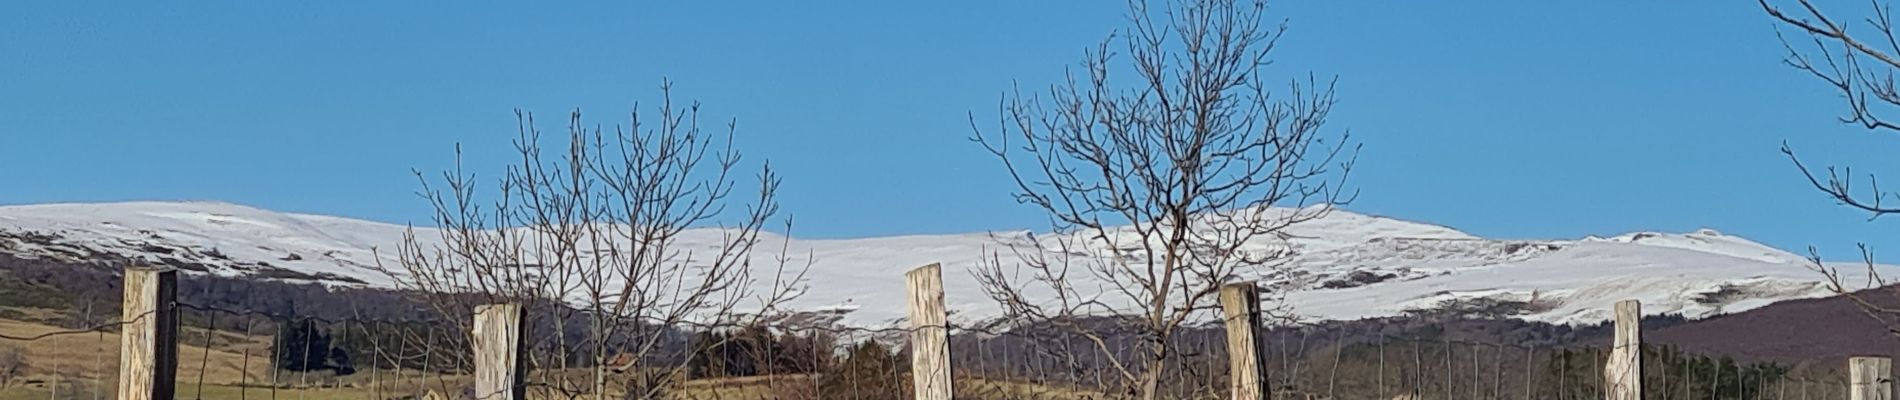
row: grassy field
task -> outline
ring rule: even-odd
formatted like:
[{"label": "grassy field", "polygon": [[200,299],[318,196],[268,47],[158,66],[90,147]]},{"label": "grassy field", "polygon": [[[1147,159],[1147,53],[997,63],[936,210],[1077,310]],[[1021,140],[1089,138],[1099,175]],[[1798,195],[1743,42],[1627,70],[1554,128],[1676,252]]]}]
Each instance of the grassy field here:
[{"label": "grassy field", "polygon": [[[239,335],[188,328],[181,333],[176,397],[180,399],[244,400],[263,399],[294,400],[385,399],[415,399],[428,392],[446,393],[457,399],[472,380],[466,375],[419,374],[411,369],[399,377],[390,370],[361,370],[350,376],[338,377],[325,373],[302,374],[270,368],[271,337]],[[0,339],[0,353],[17,351],[24,363],[9,375],[0,364],[0,400],[78,399],[85,400],[113,399],[117,383],[120,336],[114,333],[89,333],[52,336],[30,341]],[[688,380],[675,383],[668,397],[675,399],[821,399],[831,397],[818,392],[818,378],[807,374]],[[960,390],[985,398],[995,397],[1070,400],[1101,398],[1090,393],[1023,382],[959,379]],[[65,330],[41,323],[0,318],[0,336],[25,337]],[[560,375],[577,382],[588,382],[587,371],[537,371],[530,375],[530,382],[552,382]],[[530,386],[529,398],[562,398],[543,386]],[[615,377],[609,391],[619,395],[626,377]],[[906,391],[894,386],[882,390]]]},{"label": "grassy field", "polygon": [[[269,355],[272,338],[268,336],[247,336],[188,328],[182,331],[177,374],[177,397],[185,399],[301,399],[305,400],[393,398],[414,397],[422,385],[443,388],[467,386],[467,378],[459,376],[421,376],[412,371],[399,378],[390,371],[378,371],[337,378],[326,373],[305,374],[272,370]],[[31,341],[0,340],[0,352],[18,351],[25,364],[10,376],[0,372],[0,400],[31,399],[111,399],[117,383],[120,337],[115,332],[94,333],[52,336]],[[50,325],[0,318],[0,335],[26,337],[64,330]]]},{"label": "grassy field", "polygon": [[[470,377],[457,375],[422,375],[412,370],[398,377],[391,370],[363,371],[350,376],[337,377],[324,373],[305,374],[271,369],[269,355],[272,337],[259,335],[251,337],[189,328],[181,333],[176,397],[182,399],[283,399],[306,400],[417,398],[425,392],[458,393],[470,384]],[[32,341],[0,340],[0,351],[18,351],[25,364],[11,376],[0,376],[0,400],[79,399],[112,399],[116,390],[120,337],[114,332],[50,336]],[[673,398],[772,398],[772,387],[808,386],[809,378],[800,376],[782,376],[695,380],[682,383]],[[26,337],[66,330],[45,324],[0,318],[0,335]],[[561,372],[542,372],[536,375],[557,374]]]},{"label": "grassy field", "polygon": [[[40,384],[47,385],[75,381],[114,381],[117,376],[119,336],[114,333],[84,333],[80,334],[52,336],[28,342],[0,340],[0,350],[20,352],[26,362],[24,367],[7,382],[8,386]],[[180,346],[180,360],[194,360],[195,365],[187,365],[182,361],[179,370],[179,381],[198,382],[201,378],[208,383],[237,383],[244,380],[254,381],[267,377],[270,369],[260,349],[268,349],[268,341],[256,343],[226,335],[213,336],[213,342],[224,344],[215,350],[191,344]],[[63,330],[52,326],[11,320],[0,320],[0,334],[17,337],[38,335]],[[199,331],[192,335],[202,339],[206,333]]]}]

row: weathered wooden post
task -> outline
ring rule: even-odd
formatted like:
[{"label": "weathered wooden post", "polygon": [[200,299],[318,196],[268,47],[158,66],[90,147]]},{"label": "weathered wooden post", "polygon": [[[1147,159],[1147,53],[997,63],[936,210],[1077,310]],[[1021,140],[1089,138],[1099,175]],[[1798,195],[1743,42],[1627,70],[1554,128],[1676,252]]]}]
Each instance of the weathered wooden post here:
[{"label": "weathered wooden post", "polygon": [[1642,349],[1640,333],[1641,310],[1639,301],[1633,300],[1624,300],[1615,304],[1614,340],[1608,361],[1604,364],[1607,390],[1606,398],[1610,400],[1643,400],[1642,375]]},{"label": "weathered wooden post", "polygon": [[473,347],[475,358],[475,400],[521,400],[525,398],[526,359],[524,355],[525,337],[525,311],[520,304],[504,303],[477,307],[473,329]]},{"label": "weathered wooden post", "polygon": [[1224,284],[1220,289],[1219,300],[1223,311],[1230,365],[1230,391],[1232,400],[1254,400],[1267,399],[1270,395],[1265,389],[1266,374],[1261,351],[1261,342],[1256,339],[1255,334],[1261,325],[1259,307],[1260,298],[1258,286],[1253,282]]},{"label": "weathered wooden post", "polygon": [[952,375],[948,341],[947,311],[945,307],[940,265],[935,263],[908,271],[906,275],[908,294],[913,383],[916,400],[952,400]]},{"label": "weathered wooden post", "polygon": [[122,400],[170,400],[174,398],[177,357],[176,271],[168,268],[132,267],[124,271],[124,289],[121,321],[122,325],[118,398]]},{"label": "weathered wooden post", "polygon": [[1850,381],[1850,400],[1889,400],[1893,398],[1891,393],[1892,367],[1891,359],[1886,357],[1854,357],[1849,359]]}]

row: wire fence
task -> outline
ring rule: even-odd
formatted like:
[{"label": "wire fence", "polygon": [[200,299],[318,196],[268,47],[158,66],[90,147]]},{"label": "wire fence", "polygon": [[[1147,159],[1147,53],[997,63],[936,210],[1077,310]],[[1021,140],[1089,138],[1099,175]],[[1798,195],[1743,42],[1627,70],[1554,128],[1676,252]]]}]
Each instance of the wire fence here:
[{"label": "wire fence", "polygon": [[431,389],[445,394],[463,384],[473,366],[469,358],[467,336],[450,320],[326,318],[229,309],[178,303],[181,324],[198,328],[180,328],[178,398],[183,399],[262,399],[355,398],[380,399],[424,398]]},{"label": "wire fence", "polygon": [[[856,327],[794,319],[715,323],[648,320],[608,321],[530,312],[525,346],[528,399],[912,399],[911,329]],[[179,302],[173,306],[178,315],[176,399],[473,399],[474,367],[467,318],[416,319],[328,318],[230,309]],[[1255,332],[1267,386],[1275,399],[1603,399],[1610,348],[1580,344],[1534,345],[1453,339],[1444,336],[1383,334],[1377,325],[1353,329],[1317,325],[1269,327]],[[1164,399],[1229,399],[1230,359],[1224,330],[1212,326],[1187,328],[1162,339],[1107,326],[1087,329],[1035,326],[949,325],[950,371],[958,399],[1123,399],[1148,389]],[[0,399],[116,399],[121,327],[140,319],[88,308],[84,314],[55,324],[0,323]],[[1850,383],[1840,366],[1800,366],[1686,352],[1670,345],[1644,344],[1640,378],[1646,399],[1848,399]]]},{"label": "wire fence", "polygon": [[88,307],[79,317],[56,319],[47,324],[0,323],[0,393],[17,392],[30,387],[46,391],[47,398],[78,399],[113,399],[112,387],[117,383],[116,365],[119,345],[114,329],[123,324],[118,317],[105,318]]}]

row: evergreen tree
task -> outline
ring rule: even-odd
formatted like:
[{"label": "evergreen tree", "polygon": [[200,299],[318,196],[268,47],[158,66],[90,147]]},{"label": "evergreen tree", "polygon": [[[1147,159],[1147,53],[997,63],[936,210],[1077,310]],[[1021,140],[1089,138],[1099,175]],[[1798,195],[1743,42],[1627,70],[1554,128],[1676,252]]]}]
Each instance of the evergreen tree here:
[{"label": "evergreen tree", "polygon": [[304,372],[323,368],[330,352],[329,336],[320,331],[310,319],[299,319],[284,325],[276,337],[274,357],[278,368],[286,370]]},{"label": "evergreen tree", "polygon": [[820,385],[823,392],[832,398],[842,398],[872,400],[899,400],[909,398],[910,392],[908,385],[908,364],[895,355],[890,348],[873,340],[867,340],[852,347],[843,360],[832,373],[823,374]]},{"label": "evergreen tree", "polygon": [[726,353],[726,349],[730,342],[730,337],[725,334],[709,330],[695,333],[692,339],[692,351],[688,373],[695,378],[715,378],[729,376],[730,360]]},{"label": "evergreen tree", "polygon": [[286,324],[278,334],[275,341],[275,361],[278,368],[291,371],[306,372],[321,370],[333,370],[338,376],[353,374],[355,369],[347,349],[332,346],[332,336],[319,327],[311,319],[301,319]]}]

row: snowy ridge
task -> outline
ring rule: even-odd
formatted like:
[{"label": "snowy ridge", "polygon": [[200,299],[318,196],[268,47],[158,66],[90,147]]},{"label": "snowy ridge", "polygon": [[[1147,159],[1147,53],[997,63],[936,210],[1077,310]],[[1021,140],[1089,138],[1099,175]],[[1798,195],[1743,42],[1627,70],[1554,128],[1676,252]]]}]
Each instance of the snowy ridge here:
[{"label": "snowy ridge", "polygon": [[[1641,299],[1646,313],[1681,313],[1694,317],[1742,311],[1780,300],[1829,295],[1803,257],[1709,229],[1683,234],[1640,232],[1604,238],[1531,241],[1483,239],[1445,227],[1335,210],[1326,217],[1291,226],[1287,241],[1263,240],[1259,247],[1291,246],[1298,251],[1291,274],[1257,271],[1242,278],[1259,280],[1286,294],[1284,301],[1301,315],[1317,319],[1353,319],[1480,303],[1502,316],[1562,323],[1588,323],[1607,319],[1609,305],[1621,299]],[[134,260],[178,266],[192,272],[346,285],[393,286],[392,279],[376,267],[380,263],[399,270],[389,253],[401,242],[406,226],[326,216],[284,213],[231,204],[198,202],[132,202],[99,204],[55,204],[0,207],[0,253],[73,262]],[[955,319],[970,320],[996,315],[997,307],[984,296],[970,273],[987,247],[995,250],[999,237],[1023,237],[1020,232],[813,240],[766,235],[754,260],[776,259],[783,239],[787,256],[796,266],[811,262],[806,284],[810,290],[791,305],[793,309],[844,313],[847,323],[877,325],[899,322],[904,314],[903,271],[925,264],[943,263],[949,306]],[[721,232],[695,229],[681,241],[686,246],[713,246]],[[418,238],[434,239],[431,230],[418,228]]]}]

